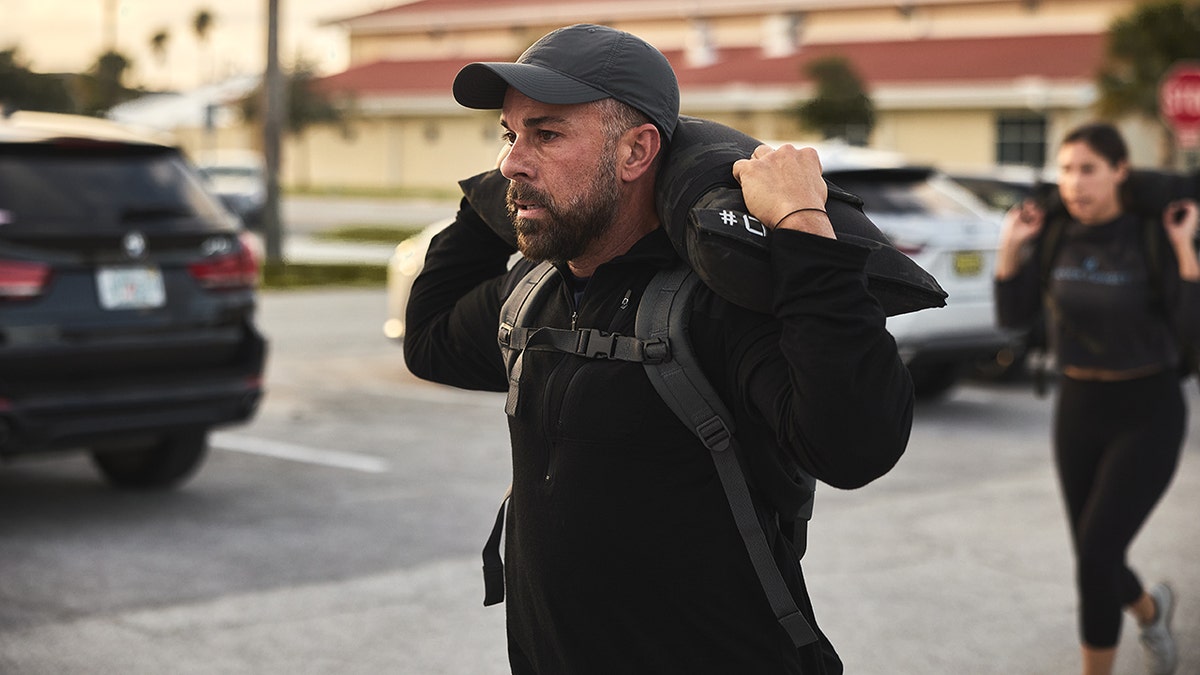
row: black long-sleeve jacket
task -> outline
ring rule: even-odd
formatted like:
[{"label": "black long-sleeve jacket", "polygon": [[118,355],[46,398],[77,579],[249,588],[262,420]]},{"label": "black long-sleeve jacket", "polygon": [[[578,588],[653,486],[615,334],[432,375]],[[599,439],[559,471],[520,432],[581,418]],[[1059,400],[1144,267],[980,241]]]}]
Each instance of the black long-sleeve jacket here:
[{"label": "black long-sleeve jacket", "polygon": [[[842,665],[826,639],[798,652],[774,619],[732,518],[709,453],[659,398],[639,363],[589,359],[555,352],[526,352],[519,407],[509,420],[513,459],[513,487],[506,533],[506,579],[510,660],[515,673],[571,674],[840,673]],[[743,310],[703,288],[696,294],[690,326],[693,346],[704,370],[735,415],[747,472],[762,510],[795,508],[808,495],[790,476],[789,467],[798,466],[830,486],[858,488],[889,471],[905,449],[912,421],[913,390],[879,306],[865,289],[865,248],[804,233],[777,231],[772,239],[777,318]],[[405,355],[410,370],[420,377],[463,388],[503,391],[508,387],[497,338],[501,302],[529,267],[525,261],[506,271],[511,249],[464,203],[456,222],[435,237],[408,303]],[[679,260],[661,228],[643,238],[627,253],[601,266],[588,282],[578,306],[560,274],[561,292],[537,320],[538,325],[589,327],[632,336],[639,296],[655,272]],[[777,560],[803,614],[816,626],[798,562],[772,525]]]}]

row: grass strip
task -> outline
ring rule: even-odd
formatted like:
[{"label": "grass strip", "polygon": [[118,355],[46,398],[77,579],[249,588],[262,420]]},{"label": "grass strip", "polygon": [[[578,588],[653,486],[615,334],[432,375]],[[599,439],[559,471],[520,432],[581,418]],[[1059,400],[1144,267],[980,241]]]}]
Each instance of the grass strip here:
[{"label": "grass strip", "polygon": [[322,240],[364,243],[396,244],[420,232],[423,226],[417,227],[408,227],[395,225],[377,224],[350,224],[313,234],[314,238]]},{"label": "grass strip", "polygon": [[380,264],[346,263],[305,263],[285,262],[264,264],[261,271],[261,289],[266,290],[309,289],[316,287],[383,287],[387,282],[387,266]]}]

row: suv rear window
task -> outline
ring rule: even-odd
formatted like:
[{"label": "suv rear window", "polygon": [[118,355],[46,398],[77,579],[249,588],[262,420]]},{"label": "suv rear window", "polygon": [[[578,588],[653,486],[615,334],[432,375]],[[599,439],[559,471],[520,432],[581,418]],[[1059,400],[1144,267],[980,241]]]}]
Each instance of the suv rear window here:
[{"label": "suv rear window", "polygon": [[931,182],[933,170],[917,168],[899,169],[872,169],[837,172],[827,172],[826,177],[837,186],[862,198],[866,210],[873,213],[884,213],[901,215],[972,216],[978,215],[962,201]]},{"label": "suv rear window", "polygon": [[205,190],[198,177],[176,150],[166,147],[82,142],[62,143],[0,144],[0,222],[3,232],[48,234],[86,231],[94,233],[120,230],[134,222],[142,229],[219,229],[227,225],[223,210]]}]

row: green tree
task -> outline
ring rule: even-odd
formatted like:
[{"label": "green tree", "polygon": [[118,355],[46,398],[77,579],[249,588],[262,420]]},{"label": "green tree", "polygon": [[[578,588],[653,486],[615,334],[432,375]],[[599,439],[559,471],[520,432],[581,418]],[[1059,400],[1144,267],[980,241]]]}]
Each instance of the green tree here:
[{"label": "green tree", "polygon": [[0,109],[22,109],[49,112],[75,113],[77,108],[69,87],[69,76],[45,74],[33,72],[20,56],[16,47],[0,51]]},{"label": "green tree", "polygon": [[115,105],[135,97],[141,92],[126,87],[123,83],[124,76],[133,63],[118,51],[107,51],[99,56],[88,72],[78,79],[81,103],[80,110],[84,114],[101,116]]},{"label": "green tree", "polygon": [[[308,127],[315,124],[334,124],[346,132],[345,117],[341,108],[328,96],[315,87],[316,74],[314,65],[302,59],[285,76],[285,133],[299,135]],[[251,123],[261,122],[263,115],[263,90],[261,85],[241,100],[241,110],[244,118]]]},{"label": "green tree", "polygon": [[[1116,18],[1108,28],[1104,62],[1097,77],[1099,96],[1096,106],[1097,114],[1110,120],[1124,115],[1135,114],[1149,120],[1158,120],[1158,88],[1162,77],[1175,61],[1195,59],[1200,60],[1200,2],[1179,0],[1167,0],[1138,4],[1128,15]],[[1168,127],[1162,124],[1162,161],[1167,164],[1173,163],[1173,145]]]},{"label": "green tree", "polygon": [[863,82],[847,58],[839,56],[831,56],[811,61],[805,68],[805,73],[814,84],[815,92],[810,99],[797,105],[795,111],[803,127],[820,133],[824,139],[841,138],[852,144],[863,145],[867,143],[875,121],[875,111],[873,103],[866,92]]}]

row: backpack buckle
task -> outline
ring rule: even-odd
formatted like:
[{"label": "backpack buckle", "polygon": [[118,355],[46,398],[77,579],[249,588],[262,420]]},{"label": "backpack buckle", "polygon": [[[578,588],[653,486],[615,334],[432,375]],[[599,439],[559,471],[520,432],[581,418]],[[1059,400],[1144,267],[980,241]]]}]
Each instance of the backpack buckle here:
[{"label": "backpack buckle", "polygon": [[612,358],[616,348],[618,334],[606,334],[596,329],[579,330],[579,338],[576,349],[577,354],[590,358]]}]

